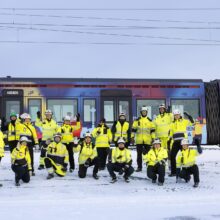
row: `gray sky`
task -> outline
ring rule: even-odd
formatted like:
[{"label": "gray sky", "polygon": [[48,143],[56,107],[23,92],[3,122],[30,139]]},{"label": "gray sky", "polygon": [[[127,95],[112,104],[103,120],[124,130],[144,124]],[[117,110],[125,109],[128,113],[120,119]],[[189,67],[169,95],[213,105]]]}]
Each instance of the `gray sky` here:
[{"label": "gray sky", "polygon": [[[182,1],[150,0],[113,0],[109,1],[99,0],[82,0],[78,1],[68,0],[40,0],[36,1],[30,0],[1,0],[0,9],[0,76],[10,75],[14,77],[79,77],[142,78],[195,78],[207,81],[220,78],[220,64],[219,60],[220,50],[220,0],[188,0]],[[131,10],[31,10],[30,9],[52,9],[133,9]],[[214,8],[217,10],[157,10],[164,9]],[[13,10],[10,8],[25,8],[29,10]],[[156,10],[135,10],[137,9],[158,9]],[[18,41],[21,43],[13,43]]]}]

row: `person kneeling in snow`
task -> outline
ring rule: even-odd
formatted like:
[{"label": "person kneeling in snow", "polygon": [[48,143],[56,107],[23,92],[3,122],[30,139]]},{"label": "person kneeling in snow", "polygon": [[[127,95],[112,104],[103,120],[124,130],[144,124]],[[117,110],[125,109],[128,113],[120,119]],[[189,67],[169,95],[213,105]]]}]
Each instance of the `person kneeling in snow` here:
[{"label": "person kneeling in snow", "polygon": [[199,141],[196,141],[197,149],[198,150],[189,148],[189,140],[187,139],[183,139],[181,142],[182,147],[182,151],[178,153],[176,160],[177,168],[176,172],[177,176],[176,177],[178,183],[179,178],[183,178],[186,182],[189,182],[191,177],[189,176],[192,174],[194,178],[194,187],[198,187],[200,181],[199,178],[199,170],[197,165],[195,164],[196,160],[196,156],[199,156],[197,155],[202,154],[202,149],[199,143]]},{"label": "person kneeling in snow", "polygon": [[64,177],[66,174],[68,162],[69,161],[68,152],[65,145],[61,143],[62,135],[63,134],[58,133],[54,135],[54,141],[48,145],[47,150],[46,156],[44,159],[45,167],[47,168],[48,174],[47,179],[50,179],[54,177],[54,173],[61,177]]},{"label": "person kneeling in snow", "polygon": [[119,174],[125,173],[124,174],[124,176],[123,176],[126,182],[129,182],[129,176],[134,172],[134,168],[130,165],[132,164],[131,154],[130,150],[125,147],[126,142],[125,141],[123,138],[119,138],[118,142],[117,140],[118,147],[116,147],[112,150],[111,155],[110,161],[107,165],[107,168],[109,173],[112,178],[112,183],[113,183],[117,181],[116,173],[115,175],[114,171],[119,172]]},{"label": "person kneeling in snow", "polygon": [[12,166],[12,170],[14,171],[15,175],[15,184],[16,186],[20,186],[20,184],[19,182],[21,178],[23,180],[23,182],[28,183],[30,180],[30,173],[32,169],[31,166],[31,159],[28,147],[27,148],[27,144],[29,141],[27,137],[23,136],[24,137],[21,137],[18,144],[16,148],[14,148],[11,154]]},{"label": "person kneeling in snow", "polygon": [[156,183],[157,177],[157,173],[158,175],[158,185],[163,185],[164,182],[165,172],[166,161],[168,157],[167,150],[162,147],[161,148],[161,143],[160,139],[156,138],[153,142],[151,150],[146,154],[145,154],[143,158],[146,163],[147,167],[147,175],[151,180],[152,178],[152,183]]},{"label": "person kneeling in snow", "polygon": [[98,161],[97,152],[95,145],[92,142],[92,137],[91,133],[86,133],[83,142],[79,144],[78,142],[79,141],[75,139],[74,142],[74,152],[79,152],[79,167],[78,176],[81,178],[85,178],[86,176],[88,167],[93,166],[94,166],[93,171],[93,178],[95,179],[99,179],[99,177],[97,176],[99,165]]}]

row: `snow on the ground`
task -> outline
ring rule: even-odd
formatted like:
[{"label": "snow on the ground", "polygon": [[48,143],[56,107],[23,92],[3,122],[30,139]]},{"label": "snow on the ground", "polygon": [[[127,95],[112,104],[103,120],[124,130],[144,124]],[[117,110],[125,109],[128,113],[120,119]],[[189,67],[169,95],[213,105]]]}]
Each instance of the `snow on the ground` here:
[{"label": "snow on the ground", "polygon": [[[66,177],[62,178],[56,177],[50,180],[46,180],[46,170],[40,171],[37,170],[39,158],[39,153],[35,153],[35,158],[36,176],[31,178],[31,182],[27,184],[21,183],[21,187],[15,187],[14,182],[14,174],[10,169],[10,156],[8,151],[3,159],[0,169],[0,183],[4,184],[0,189],[0,213],[1,219],[16,219],[41,220],[45,219],[56,220],[56,219],[65,220],[69,219],[76,220],[94,220],[106,220],[121,219],[144,220],[149,219],[176,220],[220,219],[220,148],[212,147],[214,148],[204,150],[203,154],[198,159],[198,163],[200,170],[200,176],[201,182],[199,188],[192,188],[193,181],[187,184],[183,182],[176,184],[174,177],[170,178],[166,174],[166,178],[164,186],[153,185],[146,177],[146,168],[140,173],[134,173],[130,183],[125,183],[120,175],[119,181],[114,184],[109,183],[110,179],[107,170],[99,172],[100,179],[95,181],[92,177],[92,168],[89,168],[87,178],[85,179],[79,179],[77,175],[77,170],[72,173],[68,173]],[[136,152],[132,150],[133,160],[133,164],[136,168]],[[77,154],[75,158],[77,161]]]}]

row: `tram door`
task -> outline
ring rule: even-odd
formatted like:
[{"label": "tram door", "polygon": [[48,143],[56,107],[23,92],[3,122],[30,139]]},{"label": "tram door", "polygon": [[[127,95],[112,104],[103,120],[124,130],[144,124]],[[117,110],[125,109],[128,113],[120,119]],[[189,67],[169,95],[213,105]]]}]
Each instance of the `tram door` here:
[{"label": "tram door", "polygon": [[2,118],[4,118],[8,123],[10,120],[10,115],[13,111],[14,112],[18,114],[19,114],[23,112],[23,91],[21,90],[3,90],[2,93],[2,106],[1,104]]},{"label": "tram door", "polygon": [[111,127],[113,125],[114,121],[118,120],[118,117],[121,112],[125,113],[127,121],[131,122],[132,118],[132,92],[129,90],[105,90],[101,91],[101,118],[105,117],[107,125]]}]

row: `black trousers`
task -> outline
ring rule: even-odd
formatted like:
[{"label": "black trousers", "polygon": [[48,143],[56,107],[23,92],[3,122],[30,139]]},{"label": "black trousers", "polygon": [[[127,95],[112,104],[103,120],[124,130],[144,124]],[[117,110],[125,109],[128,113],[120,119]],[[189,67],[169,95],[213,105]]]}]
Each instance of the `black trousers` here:
[{"label": "black trousers", "polygon": [[144,144],[138,144],[136,145],[137,153],[137,164],[139,169],[142,169],[142,154],[145,153],[145,154],[148,153],[151,147],[150,145]]},{"label": "black trousers", "polygon": [[17,147],[18,141],[16,140],[12,141],[8,141],[9,149],[10,147],[10,151],[12,154],[13,149]]},{"label": "black trousers", "polygon": [[34,153],[33,149],[34,143],[32,142],[30,143],[28,143],[28,147],[31,159],[31,162],[32,172],[34,172]]},{"label": "black trousers", "polygon": [[75,167],[74,157],[73,148],[73,143],[69,143],[69,144],[64,143],[64,145],[65,145],[68,152],[69,157],[69,161],[70,169],[73,169],[74,171]]},{"label": "black trousers", "polygon": [[23,180],[23,182],[28,183],[30,181],[30,177],[29,173],[28,168],[27,166],[13,165],[12,166],[12,170],[14,171],[15,175],[15,180],[17,184],[20,181],[18,180]]},{"label": "black trousers", "polygon": [[180,178],[186,179],[184,180],[187,181],[190,179],[190,175],[192,174],[194,178],[194,182],[200,182],[199,175],[199,170],[197,165],[196,164],[191,167],[186,168],[182,168],[180,172],[180,176],[179,174]]},{"label": "black trousers", "polygon": [[107,156],[108,156],[110,149],[109,147],[99,147],[98,146],[97,151],[99,162],[99,168],[104,169],[106,165]]},{"label": "black trousers", "polygon": [[[119,164],[121,163],[108,163],[107,166],[108,171],[111,177],[116,177],[116,176],[115,172],[119,172],[122,171],[122,167],[123,168],[125,164],[123,163]],[[129,177],[134,171],[134,168],[132,166],[128,166],[130,167],[124,170],[124,175],[125,177]]]},{"label": "black trousers", "polygon": [[174,141],[170,154],[171,166],[171,174],[176,174],[176,157],[179,150],[182,150],[181,144],[181,140],[176,140],[178,141]]},{"label": "black trousers", "polygon": [[147,175],[150,179],[155,180],[157,180],[157,173],[158,175],[158,181],[162,183],[164,183],[165,171],[165,165],[162,165],[158,163],[156,165],[152,166],[148,166],[147,169]]},{"label": "black trousers", "polygon": [[[85,167],[84,164],[80,164],[79,167],[78,176],[81,178],[85,178],[86,176],[88,167]],[[93,175],[98,173],[99,163],[97,156],[96,158],[95,158],[90,162],[89,167],[92,166],[94,166],[93,171]]]}]

